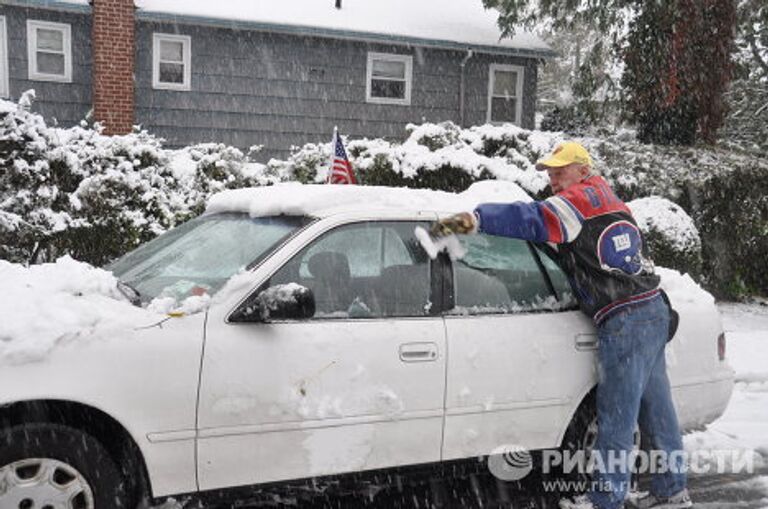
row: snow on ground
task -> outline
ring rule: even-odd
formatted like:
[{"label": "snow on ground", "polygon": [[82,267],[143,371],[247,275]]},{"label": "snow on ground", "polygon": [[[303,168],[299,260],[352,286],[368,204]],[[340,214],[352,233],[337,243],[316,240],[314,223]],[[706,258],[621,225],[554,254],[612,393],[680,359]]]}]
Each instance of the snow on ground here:
[{"label": "snow on ground", "polygon": [[726,357],[736,373],[736,383],[731,401],[723,416],[708,426],[706,431],[693,433],[684,437],[686,449],[690,451],[706,449],[717,450],[753,450],[755,454],[755,468],[768,467],[768,306],[727,303],[719,303],[718,308],[721,314],[727,340]]}]

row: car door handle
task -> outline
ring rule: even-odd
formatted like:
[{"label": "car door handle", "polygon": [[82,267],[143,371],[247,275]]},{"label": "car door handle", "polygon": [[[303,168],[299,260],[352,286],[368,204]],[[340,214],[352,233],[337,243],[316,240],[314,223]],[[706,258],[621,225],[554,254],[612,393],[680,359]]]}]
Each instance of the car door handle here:
[{"label": "car door handle", "polygon": [[428,342],[415,342],[411,343],[404,343],[399,346],[399,356],[401,361],[406,362],[428,362],[437,360],[438,356],[438,347],[436,343]]},{"label": "car door handle", "polygon": [[582,351],[595,350],[598,346],[598,338],[597,334],[577,334],[575,337],[575,346],[577,350]]}]

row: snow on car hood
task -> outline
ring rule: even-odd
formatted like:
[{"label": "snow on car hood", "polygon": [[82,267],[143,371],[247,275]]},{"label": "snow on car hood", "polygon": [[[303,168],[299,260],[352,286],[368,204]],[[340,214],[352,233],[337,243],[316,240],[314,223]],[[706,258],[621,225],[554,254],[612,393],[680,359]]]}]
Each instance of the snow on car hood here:
[{"label": "snow on car hood", "polygon": [[[0,260],[0,281],[4,282],[0,296],[0,307],[3,311],[3,318],[0,322],[0,364],[20,364],[42,360],[57,346],[77,340],[86,341],[127,336],[142,326],[151,326],[169,317],[157,311],[169,311],[172,306],[153,303],[148,310],[133,306],[117,288],[117,279],[109,272],[65,256],[54,262],[27,267]],[[200,309],[198,299],[189,306],[191,311]],[[188,311],[183,304],[173,308],[178,311]]]},{"label": "snow on car hood", "polygon": [[509,181],[485,180],[474,184],[462,193],[454,193],[422,189],[398,188],[373,186],[283,183],[265,187],[231,190],[216,194],[209,200],[206,213],[231,212],[247,212],[253,217],[279,215],[294,215],[323,216],[347,210],[358,210],[433,211],[450,212],[471,211],[480,203],[489,202],[532,201],[531,197],[518,185]]}]

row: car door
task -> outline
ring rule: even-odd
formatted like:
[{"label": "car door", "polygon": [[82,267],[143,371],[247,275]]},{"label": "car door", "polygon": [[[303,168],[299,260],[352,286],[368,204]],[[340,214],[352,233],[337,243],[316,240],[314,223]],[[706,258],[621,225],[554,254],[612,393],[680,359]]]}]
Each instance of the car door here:
[{"label": "car door", "polygon": [[576,307],[565,276],[555,263],[529,244],[521,240],[478,234],[461,239],[467,250],[466,257],[453,262],[453,287],[445,315],[449,355],[446,395],[446,420],[443,451],[444,460],[488,454],[501,445],[516,445],[531,449],[555,446],[579,400],[593,383],[596,341],[597,337],[591,323]]},{"label": "car door", "polygon": [[413,234],[417,221],[370,221],[341,225],[312,240],[265,280],[256,292],[278,284],[297,283],[313,290],[317,311],[312,319],[263,323],[233,323],[223,320],[209,319],[201,382],[198,424],[199,483],[202,490],[436,461],[440,458],[446,359],[444,322],[431,305],[432,294],[431,263]]}]

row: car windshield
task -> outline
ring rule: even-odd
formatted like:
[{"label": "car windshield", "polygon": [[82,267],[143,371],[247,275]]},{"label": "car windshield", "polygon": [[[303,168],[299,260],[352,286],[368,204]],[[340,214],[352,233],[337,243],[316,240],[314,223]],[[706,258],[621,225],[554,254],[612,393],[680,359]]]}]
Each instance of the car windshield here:
[{"label": "car windshield", "polygon": [[261,261],[280,243],[309,222],[309,218],[282,216],[253,218],[243,213],[222,213],[195,218],[145,244],[114,262],[106,268],[123,282],[139,293],[142,302],[147,302],[157,297],[171,297],[179,299],[192,295],[207,293],[211,295],[221,288],[228,279],[241,270]]}]

